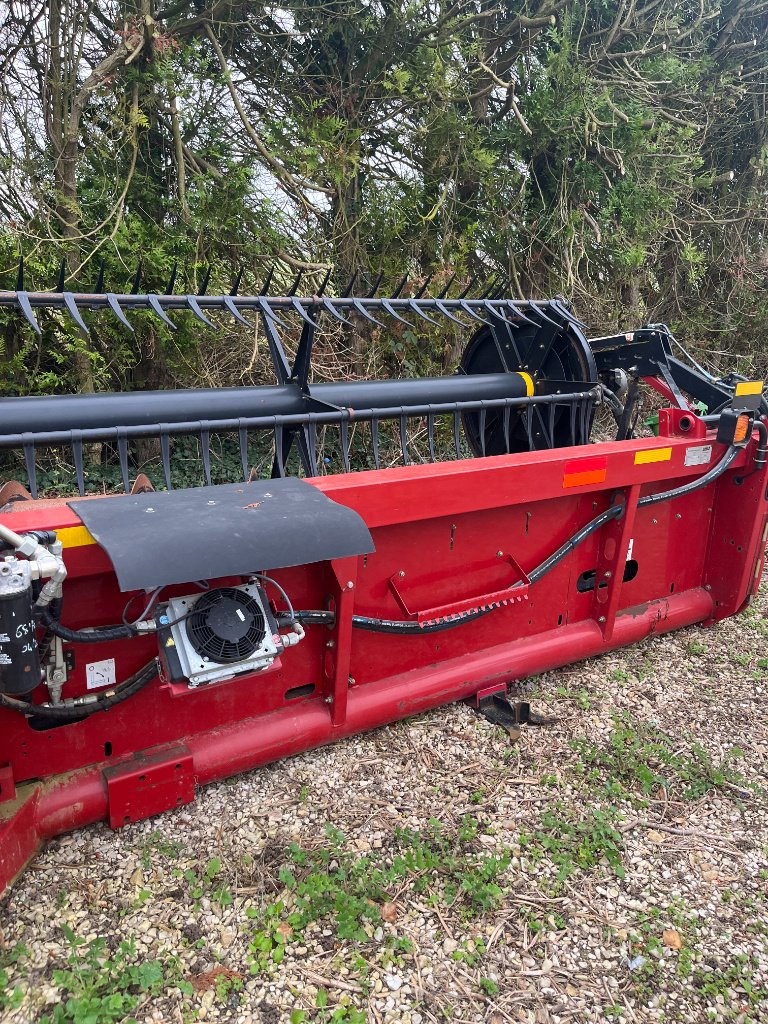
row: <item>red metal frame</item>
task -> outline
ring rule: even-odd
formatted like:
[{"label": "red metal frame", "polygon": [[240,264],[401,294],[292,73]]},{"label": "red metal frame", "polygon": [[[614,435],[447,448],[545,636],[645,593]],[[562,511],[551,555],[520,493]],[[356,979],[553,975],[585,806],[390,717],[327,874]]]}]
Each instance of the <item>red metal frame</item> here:
[{"label": "red metal frame", "polygon": [[[298,608],[335,608],[335,626],[308,626],[306,639],[264,672],[194,689],[157,679],[123,704],[77,723],[38,731],[15,712],[0,708],[0,888],[10,882],[42,841],[51,836],[105,818],[115,827],[190,801],[195,786],[376,726],[663,632],[736,614],[758,588],[768,528],[768,468],[754,469],[755,436],[724,475],[706,488],[661,504],[638,508],[638,498],[700,477],[707,467],[686,464],[688,450],[712,444],[711,466],[724,452],[693,414],[668,409],[660,418],[661,437],[578,448],[359,473],[310,481],[332,498],[358,511],[372,531],[376,553],[273,572]],[[120,594],[108,556],[88,537],[63,499],[21,503],[3,519],[17,531],[55,528],[64,542],[67,568],[64,621],[74,628],[117,621],[129,595]],[[514,589],[515,598],[486,616],[440,633],[402,637],[352,629],[352,614],[420,621],[504,597],[503,587],[530,570],[619,496],[626,502],[625,515],[597,532],[537,584]],[[155,655],[157,640],[149,636],[103,645],[73,645],[76,660],[64,696],[84,694],[87,662],[115,658],[118,678],[126,678]]]}]

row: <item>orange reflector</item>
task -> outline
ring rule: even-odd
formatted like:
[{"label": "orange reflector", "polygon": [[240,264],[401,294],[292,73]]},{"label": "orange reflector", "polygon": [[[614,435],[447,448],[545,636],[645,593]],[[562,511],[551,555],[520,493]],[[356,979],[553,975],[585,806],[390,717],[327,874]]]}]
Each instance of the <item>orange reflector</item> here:
[{"label": "orange reflector", "polygon": [[586,458],[566,461],[564,465],[563,488],[567,488],[600,483],[605,481],[607,473],[607,457],[590,457]]},{"label": "orange reflector", "polygon": [[734,431],[733,443],[738,444],[744,441],[747,436],[752,418],[745,414],[741,414],[737,419]]}]

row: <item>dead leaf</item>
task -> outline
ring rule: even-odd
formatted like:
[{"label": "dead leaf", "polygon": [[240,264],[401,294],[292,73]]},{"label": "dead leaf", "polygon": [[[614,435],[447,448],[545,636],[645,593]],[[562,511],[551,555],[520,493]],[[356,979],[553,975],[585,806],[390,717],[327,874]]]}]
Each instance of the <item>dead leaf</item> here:
[{"label": "dead leaf", "polygon": [[385,922],[392,923],[396,921],[398,916],[396,903],[386,902],[381,906],[381,917]]},{"label": "dead leaf", "polygon": [[291,925],[286,922],[281,922],[275,929],[277,933],[286,939],[291,936],[293,930]]},{"label": "dead leaf", "polygon": [[489,1018],[489,1024],[504,1024],[504,1019],[502,1015],[497,1012],[493,1012]]},{"label": "dead leaf", "polygon": [[668,836],[662,833],[655,830],[651,830],[647,832],[647,837],[649,841],[655,844],[661,844],[667,841]]},{"label": "dead leaf", "polygon": [[201,992],[215,988],[217,979],[221,977],[227,980],[242,979],[242,975],[235,971],[222,966],[217,966],[211,970],[190,976],[189,980],[194,990],[198,992]]},{"label": "dead leaf", "polygon": [[667,948],[678,950],[682,948],[683,944],[682,938],[679,932],[675,929],[664,929],[662,937],[664,944]]}]

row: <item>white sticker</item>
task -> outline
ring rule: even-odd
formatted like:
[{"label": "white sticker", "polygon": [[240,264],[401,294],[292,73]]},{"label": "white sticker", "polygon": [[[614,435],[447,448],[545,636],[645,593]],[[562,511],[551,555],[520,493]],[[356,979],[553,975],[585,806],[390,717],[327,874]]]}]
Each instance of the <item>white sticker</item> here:
[{"label": "white sticker", "polygon": [[628,547],[626,560],[628,561],[632,559],[633,551],[634,539],[631,537]]},{"label": "white sticker", "polygon": [[115,664],[115,659],[107,659],[100,661],[86,664],[86,677],[87,689],[90,690],[108,686],[112,686],[116,683]]},{"label": "white sticker", "polygon": [[684,466],[691,466],[707,464],[710,462],[712,454],[712,445],[692,447],[687,449],[684,460]]}]

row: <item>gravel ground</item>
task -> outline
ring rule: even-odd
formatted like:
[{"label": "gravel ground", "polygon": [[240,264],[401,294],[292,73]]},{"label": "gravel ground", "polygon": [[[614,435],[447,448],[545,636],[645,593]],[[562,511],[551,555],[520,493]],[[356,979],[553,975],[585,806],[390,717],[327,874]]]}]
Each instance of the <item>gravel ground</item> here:
[{"label": "gravel ground", "polygon": [[768,856],[767,789],[768,585],[745,615],[710,630],[691,629],[547,674],[534,681],[533,707],[556,722],[511,736],[459,704],[206,788],[191,807],[113,832],[102,824],[51,842],[0,905],[0,1017],[3,1021],[148,1022],[431,1022],[686,1021],[768,1022]]}]

